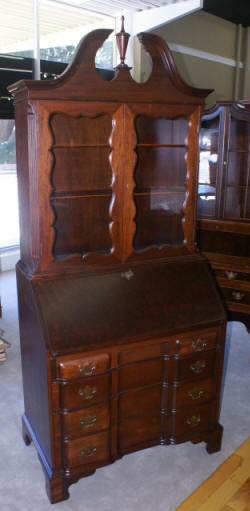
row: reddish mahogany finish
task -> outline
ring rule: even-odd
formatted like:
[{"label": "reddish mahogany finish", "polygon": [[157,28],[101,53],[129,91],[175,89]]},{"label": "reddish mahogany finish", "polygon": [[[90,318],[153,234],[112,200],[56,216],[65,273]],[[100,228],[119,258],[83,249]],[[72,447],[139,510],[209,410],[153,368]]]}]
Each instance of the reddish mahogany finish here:
[{"label": "reddish mahogany finish", "polygon": [[250,114],[249,103],[243,101],[239,103],[225,102],[219,102],[202,116],[202,124],[200,146],[200,163],[198,205],[198,231],[199,247],[209,261],[216,277],[227,311],[229,319],[242,321],[250,331],[250,183]]},{"label": "reddish mahogany finish", "polygon": [[207,92],[191,88],[179,77],[167,45],[153,34],[140,34],[139,39],[152,59],[152,74],[145,84],[134,83],[125,62],[126,39],[123,29],[120,35],[121,62],[112,81],[106,83],[95,70],[94,55],[109,34],[109,30],[98,30],[85,37],[79,47],[74,61],[64,74],[56,80],[40,82],[23,81],[10,88],[15,95],[18,170],[21,226],[21,261],[17,267],[25,408],[23,431],[25,443],[34,441],[45,472],[47,489],[51,503],[68,498],[68,485],[128,452],[158,444],[206,441],[209,453],[220,449],[222,429],[218,422],[224,343],[225,316],[220,299],[206,263],[195,250],[196,198],[199,122]]}]

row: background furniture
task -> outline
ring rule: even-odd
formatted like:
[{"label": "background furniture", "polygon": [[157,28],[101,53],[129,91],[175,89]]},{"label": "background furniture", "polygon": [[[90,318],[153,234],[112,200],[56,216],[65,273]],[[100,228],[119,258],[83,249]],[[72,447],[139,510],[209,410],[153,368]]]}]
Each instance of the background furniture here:
[{"label": "background furniture", "polygon": [[133,81],[124,60],[128,36],[123,29],[117,37],[121,55],[121,62],[112,81],[104,81],[95,68],[95,53],[109,35],[109,30],[95,30],[83,39],[73,62],[59,79],[42,82],[22,81],[10,87],[15,96],[21,237],[21,260],[17,268],[25,411],[23,418],[23,435],[26,443],[34,442],[44,469],[49,497],[52,503],[67,498],[69,485],[103,465],[110,463],[126,453],[157,444],[206,441],[209,453],[220,449],[222,430],[219,421],[220,391],[224,351],[225,317],[221,302],[207,264],[195,248],[197,175],[198,171],[198,132],[206,91],[191,88],[180,79],[165,41],[151,34],[139,34],[139,39],[152,59],[152,75],[146,83],[140,84]]},{"label": "background furniture", "polygon": [[202,124],[200,140],[200,159],[198,201],[198,240],[199,248],[208,259],[213,269],[228,312],[229,319],[242,321],[250,330],[250,112],[248,103],[219,102],[202,116]]}]

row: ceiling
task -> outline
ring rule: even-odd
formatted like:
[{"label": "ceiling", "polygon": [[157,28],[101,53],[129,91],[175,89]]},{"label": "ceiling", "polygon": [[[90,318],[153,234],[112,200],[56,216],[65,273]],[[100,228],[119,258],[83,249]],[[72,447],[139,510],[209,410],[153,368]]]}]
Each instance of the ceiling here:
[{"label": "ceiling", "polygon": [[130,11],[132,12],[164,6],[172,3],[176,3],[181,0],[53,0],[54,2],[68,4],[72,6],[73,5],[96,12],[101,13],[115,17],[120,15],[124,11]]},{"label": "ceiling", "polygon": [[233,23],[241,24],[245,27],[250,26],[250,0],[204,0],[203,10],[211,14],[215,15]]}]

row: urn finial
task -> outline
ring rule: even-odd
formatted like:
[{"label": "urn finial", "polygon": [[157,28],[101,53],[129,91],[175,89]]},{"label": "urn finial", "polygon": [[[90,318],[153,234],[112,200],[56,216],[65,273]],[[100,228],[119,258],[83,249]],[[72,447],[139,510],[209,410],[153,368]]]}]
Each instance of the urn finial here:
[{"label": "urn finial", "polygon": [[125,63],[126,52],[130,34],[126,33],[124,27],[124,16],[122,16],[121,19],[121,31],[117,34],[116,35],[116,39],[119,52],[120,56],[120,67],[128,67]]}]

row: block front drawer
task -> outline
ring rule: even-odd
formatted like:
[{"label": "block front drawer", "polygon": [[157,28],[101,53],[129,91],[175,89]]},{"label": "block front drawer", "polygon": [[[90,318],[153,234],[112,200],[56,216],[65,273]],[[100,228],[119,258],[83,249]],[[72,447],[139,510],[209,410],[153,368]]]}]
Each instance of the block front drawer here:
[{"label": "block front drawer", "polygon": [[96,406],[92,406],[75,412],[70,412],[62,414],[63,429],[63,433],[65,437],[70,437],[86,435],[93,432],[103,430],[108,428],[110,424],[110,420],[109,407],[107,403],[105,404],[101,404]]},{"label": "block front drawer", "polygon": [[64,441],[64,457],[66,466],[73,467],[78,465],[94,463],[106,460],[108,461],[109,455],[109,432],[105,432],[94,435],[89,435],[89,436],[70,441]]},{"label": "block front drawer", "polygon": [[94,403],[103,401],[108,399],[110,384],[110,375],[105,375],[103,376],[99,376],[87,378],[80,379],[76,381],[72,382],[62,383],[60,385],[60,394],[61,408],[66,409],[82,408],[90,405]]},{"label": "block front drawer", "polygon": [[197,354],[193,356],[187,356],[179,359],[175,361],[175,378],[180,380],[189,379],[197,379],[209,377],[213,375],[215,368],[215,358],[216,354],[215,351],[209,351],[201,354]]},{"label": "block front drawer", "polygon": [[57,359],[57,377],[64,379],[73,378],[86,377],[94,375],[105,372],[109,369],[110,365],[110,358],[108,354],[100,354],[102,355],[85,356],[79,357],[72,359]]}]

